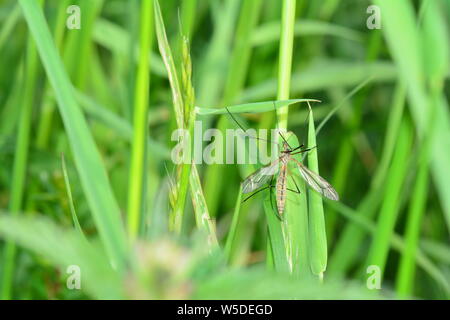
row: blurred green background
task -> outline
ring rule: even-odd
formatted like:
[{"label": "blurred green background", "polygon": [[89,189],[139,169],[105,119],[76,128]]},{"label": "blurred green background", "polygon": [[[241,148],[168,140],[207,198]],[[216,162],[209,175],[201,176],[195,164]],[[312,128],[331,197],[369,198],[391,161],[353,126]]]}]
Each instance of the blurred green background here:
[{"label": "blurred green background", "polygon": [[[84,0],[0,0],[0,299],[129,299],[261,299],[338,299],[401,298],[446,299],[450,296],[450,185],[449,48],[450,0],[324,0],[320,1],[296,0],[170,0],[166,1]],[[171,161],[172,133],[176,128],[190,129],[196,113],[205,128],[237,128],[228,116],[202,116],[198,110],[292,98],[320,99],[322,103],[312,105],[314,121],[309,121],[306,103],[290,106],[286,126],[305,142],[315,136],[320,174],[339,191],[340,202],[323,201],[302,190],[301,203],[291,209],[285,221],[276,218],[263,192],[242,204],[240,182],[257,167],[246,165],[176,165]],[[273,112],[239,114],[239,120],[250,128],[274,128],[277,118]],[[70,276],[69,265],[81,267],[81,290],[69,289]],[[376,13],[380,13],[380,29],[369,29]]]}]

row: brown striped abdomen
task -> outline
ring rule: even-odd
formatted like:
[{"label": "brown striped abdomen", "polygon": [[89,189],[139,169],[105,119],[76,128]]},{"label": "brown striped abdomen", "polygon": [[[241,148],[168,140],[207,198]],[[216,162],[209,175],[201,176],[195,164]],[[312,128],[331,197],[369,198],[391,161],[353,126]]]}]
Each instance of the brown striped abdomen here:
[{"label": "brown striped abdomen", "polygon": [[276,190],[276,197],[277,207],[279,215],[282,215],[284,211],[285,207],[286,195],[287,189],[286,180],[287,168],[287,164],[283,162],[281,165],[280,171],[277,179]]}]

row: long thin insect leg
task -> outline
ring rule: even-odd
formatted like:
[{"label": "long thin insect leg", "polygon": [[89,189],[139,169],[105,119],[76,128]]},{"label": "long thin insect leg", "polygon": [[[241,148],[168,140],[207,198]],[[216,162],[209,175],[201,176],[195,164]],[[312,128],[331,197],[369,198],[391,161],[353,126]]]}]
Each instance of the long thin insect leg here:
[{"label": "long thin insect leg", "polygon": [[268,186],[267,186],[263,188],[259,189],[249,196],[242,201],[243,202],[245,202],[255,195],[262,191],[267,189],[270,188],[275,187],[271,185],[270,185]]},{"label": "long thin insect leg", "polygon": [[289,151],[291,152],[291,153],[299,149],[302,149],[304,146],[304,144],[301,144],[301,145]]},{"label": "long thin insect leg", "polygon": [[289,191],[290,191],[296,194],[300,194],[302,192],[294,190],[289,188],[285,189]]},{"label": "long thin insect leg", "polygon": [[225,108],[227,112],[234,121],[239,127],[242,131],[246,131],[243,127],[237,120],[229,110],[228,107],[225,107]]},{"label": "long thin insect leg", "polygon": [[[229,115],[242,131],[245,132],[246,130],[244,128],[237,120],[229,110],[228,107],[225,107],[226,110]],[[278,144],[277,142],[265,139],[264,139],[257,137],[253,137],[249,135],[246,135],[247,137],[252,138],[259,140],[260,140],[273,143]]]},{"label": "long thin insect leg", "polygon": [[290,154],[293,155],[294,155],[307,152],[317,147],[318,146],[314,146],[314,147],[306,149],[304,149],[300,151],[293,153]]},{"label": "long thin insect leg", "polygon": [[295,192],[299,194],[301,193],[295,180],[291,174],[290,176],[291,178],[294,183],[295,186],[297,191]]}]

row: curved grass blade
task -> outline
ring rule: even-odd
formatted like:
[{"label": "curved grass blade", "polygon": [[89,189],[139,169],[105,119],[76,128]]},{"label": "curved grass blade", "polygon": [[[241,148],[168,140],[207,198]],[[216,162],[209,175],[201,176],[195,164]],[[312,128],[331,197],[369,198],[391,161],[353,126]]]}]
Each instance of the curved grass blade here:
[{"label": "curved grass blade", "polygon": [[35,41],[43,64],[50,82],[55,92],[58,105],[70,143],[76,166],[82,186],[104,246],[112,263],[119,268],[123,265],[127,249],[126,237],[120,214],[120,210],[111,188],[106,171],[99,152],[95,144],[85,119],[76,101],[73,89],[60,57],[53,42],[43,14],[36,1],[20,0],[19,2],[22,8],[31,33]]},{"label": "curved grass blade", "polygon": [[296,103],[305,102],[320,102],[320,100],[312,99],[292,99],[288,100],[266,101],[263,102],[248,103],[229,106],[221,108],[195,107],[197,115],[215,115],[228,114],[228,111],[225,109],[228,109],[230,113],[260,113],[262,112],[273,111],[275,107],[277,109],[289,106]]},{"label": "curved grass blade", "polygon": [[77,230],[82,237],[84,237],[84,233],[83,232],[77,216],[74,204],[68,175],[67,170],[65,158],[63,152],[61,155],[61,163],[62,169],[65,185],[66,191],[67,193],[70,210],[75,229]]},{"label": "curved grass blade", "polygon": [[[362,42],[363,38],[362,33],[346,27],[331,23],[317,20],[302,20],[304,19],[295,21],[294,32],[294,36],[334,36],[353,41]],[[277,20],[273,22],[269,22],[262,25],[256,30],[251,40],[253,46],[259,46],[269,44],[267,43],[278,41],[280,37],[280,24]]]}]

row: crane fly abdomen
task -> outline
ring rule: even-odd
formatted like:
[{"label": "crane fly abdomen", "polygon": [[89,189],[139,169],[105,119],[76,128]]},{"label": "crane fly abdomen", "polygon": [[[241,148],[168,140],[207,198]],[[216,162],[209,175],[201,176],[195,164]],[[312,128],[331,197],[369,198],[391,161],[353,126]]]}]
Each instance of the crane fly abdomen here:
[{"label": "crane fly abdomen", "polygon": [[286,198],[287,187],[286,180],[287,168],[287,164],[288,160],[287,157],[283,157],[281,163],[280,171],[277,179],[276,188],[276,200],[278,212],[280,216],[283,214],[285,208]]}]

